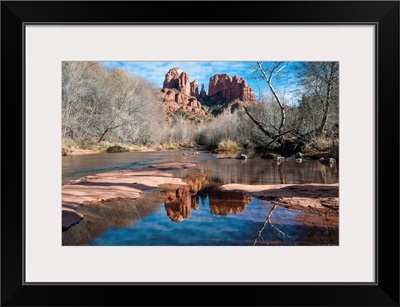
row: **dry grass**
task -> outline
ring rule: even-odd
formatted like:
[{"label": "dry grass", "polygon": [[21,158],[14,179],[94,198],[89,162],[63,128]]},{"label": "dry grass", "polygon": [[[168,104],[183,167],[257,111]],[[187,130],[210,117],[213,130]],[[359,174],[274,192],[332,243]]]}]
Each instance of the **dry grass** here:
[{"label": "dry grass", "polygon": [[229,139],[225,140],[222,140],[218,145],[218,151],[233,152],[234,152],[238,151],[242,149],[240,145],[236,143],[236,142]]},{"label": "dry grass", "polygon": [[334,158],[338,161],[339,151],[339,140],[336,138],[330,138],[321,136],[316,138],[310,143],[306,144],[302,151],[303,153],[308,154],[318,155],[325,156],[329,156]]},{"label": "dry grass", "polygon": [[67,156],[71,154],[72,153],[71,149],[70,149],[66,147],[62,147],[62,156]]},{"label": "dry grass", "polygon": [[79,140],[65,139],[62,143],[62,155],[65,156],[77,154],[81,151],[90,151],[94,153],[110,152],[124,152],[147,151],[161,151],[176,150],[193,148],[198,145],[194,141],[172,142],[168,142],[160,144],[144,145],[140,144],[122,143],[112,143],[107,141],[103,141],[99,143],[95,140]]},{"label": "dry grass", "polygon": [[95,152],[102,152],[106,151],[108,147],[114,145],[108,142],[102,142],[98,143],[97,140],[93,139],[75,139],[77,140],[69,139],[64,139],[62,142],[62,155],[73,155],[75,151],[88,150]]}]

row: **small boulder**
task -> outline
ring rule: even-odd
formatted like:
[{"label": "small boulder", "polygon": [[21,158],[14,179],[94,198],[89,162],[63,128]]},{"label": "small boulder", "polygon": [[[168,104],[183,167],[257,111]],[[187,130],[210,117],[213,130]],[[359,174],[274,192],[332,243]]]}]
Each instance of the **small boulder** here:
[{"label": "small boulder", "polygon": [[295,158],[298,159],[303,159],[303,154],[301,152],[297,152],[295,155]]},{"label": "small boulder", "polygon": [[272,160],[279,162],[285,161],[283,160],[285,159],[281,156],[277,156]]},{"label": "small boulder", "polygon": [[239,154],[236,158],[237,159],[247,159],[247,156],[243,154]]}]

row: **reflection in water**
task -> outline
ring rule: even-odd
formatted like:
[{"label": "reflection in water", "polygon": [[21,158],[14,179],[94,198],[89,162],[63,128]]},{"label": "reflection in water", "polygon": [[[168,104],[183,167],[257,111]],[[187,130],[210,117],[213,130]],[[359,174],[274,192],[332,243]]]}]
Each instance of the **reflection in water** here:
[{"label": "reflection in water", "polygon": [[186,195],[181,198],[176,199],[172,202],[164,202],[167,215],[173,222],[181,222],[185,219],[189,217],[191,213],[191,208],[198,209],[198,206],[197,201],[195,196],[187,195]]},{"label": "reflection in water", "polygon": [[112,229],[122,229],[127,227],[143,218],[160,211],[160,203],[162,199],[158,193],[152,193],[150,191],[145,199],[135,200],[126,200],[124,199],[107,202],[102,202],[81,207],[79,211],[85,216],[85,220],[74,227],[62,233],[62,245],[85,245],[106,231]]},{"label": "reflection in water", "polygon": [[199,209],[191,211],[191,215],[181,223],[172,222],[164,210],[157,211],[146,216],[124,228],[119,229],[113,228],[106,231],[88,243],[89,245],[114,246],[211,246],[292,245],[312,245],[316,246],[329,245],[338,245],[338,228],[335,222],[329,224],[329,218],[338,219],[329,213],[317,213],[307,209],[305,211],[288,209],[284,207],[272,205],[268,202],[254,198],[239,215],[231,214],[225,216],[212,214],[208,196],[205,200],[205,204],[199,196]]},{"label": "reflection in water", "polygon": [[165,194],[165,198],[164,203],[166,212],[168,217],[174,222],[181,222],[185,219],[189,217],[191,213],[191,208],[197,211],[199,206],[196,195],[201,188],[203,184],[206,180],[206,175],[199,175],[198,177],[194,177],[188,176],[182,180],[188,185],[183,186],[175,185],[165,185],[164,188],[166,189]]},{"label": "reflection in water", "polygon": [[[273,207],[269,202],[250,197],[243,192],[224,192],[219,190],[219,185],[232,183],[255,184],[338,183],[338,166],[325,165],[315,161],[304,161],[300,164],[293,161],[278,162],[256,158],[246,160],[226,159],[209,159],[198,164],[196,168],[172,171],[173,176],[180,177],[188,185],[166,185],[151,198],[148,194],[138,201],[99,205],[83,208],[87,220],[63,234],[63,245],[194,245],[338,245],[338,212],[330,209],[316,210],[309,208],[302,210],[293,210],[280,206]],[[154,159],[161,159],[158,154],[154,154]],[[171,154],[167,157],[176,157],[177,153]],[[126,154],[126,163],[130,155]]]},{"label": "reflection in water", "polygon": [[[223,184],[234,183],[252,184],[313,183],[338,183],[338,165],[321,164],[319,161],[305,160],[301,163],[297,163],[294,161],[284,161],[280,163],[272,160],[262,159],[253,153],[245,153],[250,158],[246,160],[228,159],[216,159],[215,156],[207,152],[203,152],[199,155],[183,155],[184,151],[175,151],[167,152],[133,152],[113,154],[100,154],[77,156],[68,156],[62,158],[62,176],[63,183],[91,174],[120,169],[136,169],[153,164],[172,161],[179,162],[189,162],[194,161],[199,162],[198,167],[204,173],[210,175],[210,179],[214,181],[219,181]],[[182,173],[180,177],[185,177],[187,173]]]},{"label": "reflection in water", "polygon": [[210,212],[215,215],[226,216],[231,213],[238,214],[246,210],[247,205],[252,202],[253,197],[247,196],[245,192],[222,191],[216,188],[209,188],[201,191],[200,196],[208,195]]},{"label": "reflection in water", "polygon": [[202,203],[205,204],[207,199],[208,200],[211,214],[226,216],[230,213],[237,214],[244,211],[247,205],[252,201],[252,197],[247,196],[245,192],[241,192],[221,191],[214,185],[202,189],[204,183],[209,182],[207,176],[199,173],[195,178],[193,175],[185,177],[183,180],[187,185],[186,186],[170,185],[164,185],[165,197],[164,204],[167,215],[173,222],[181,222],[186,219],[191,215],[191,209],[198,210],[199,206],[198,199],[201,199]]},{"label": "reflection in water", "polygon": [[291,184],[314,183],[320,183],[329,184],[338,182],[338,165],[333,166],[322,164],[318,161],[310,160],[303,161],[302,163],[296,163],[296,161],[284,161],[278,164],[276,161],[257,158],[254,159],[248,159],[244,164],[244,160],[228,159],[211,159],[198,164],[198,168],[192,169],[180,170],[173,173],[177,176],[183,178],[190,174],[194,176],[200,170],[202,174],[207,174],[210,181],[222,184],[236,183],[245,184]]},{"label": "reflection in water", "polygon": [[338,212],[327,210],[316,210],[312,208],[308,208],[304,210],[289,210],[284,207],[275,205],[271,206],[265,221],[260,227],[254,240],[252,245],[339,245]]}]

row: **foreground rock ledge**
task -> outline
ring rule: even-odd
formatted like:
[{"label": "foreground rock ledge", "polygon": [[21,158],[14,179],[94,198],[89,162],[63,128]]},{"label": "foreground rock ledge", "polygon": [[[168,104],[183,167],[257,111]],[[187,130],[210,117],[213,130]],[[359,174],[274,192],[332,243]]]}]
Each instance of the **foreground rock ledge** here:
[{"label": "foreground rock ledge", "polygon": [[186,185],[180,178],[173,178],[172,174],[165,172],[169,170],[188,168],[196,166],[196,163],[183,163],[171,162],[148,167],[140,170],[127,170],[107,172],[88,176],[72,181],[68,184],[62,186],[62,209],[63,223],[62,221],[63,230],[66,230],[78,224],[84,217],[76,210],[81,206],[108,201],[115,199],[136,199],[140,197],[144,191],[154,189],[161,185],[167,184]]},{"label": "foreground rock ledge", "polygon": [[220,187],[224,191],[246,191],[252,196],[265,200],[271,201],[274,204],[284,206],[293,209],[302,209],[307,208],[339,210],[339,183],[334,184],[286,184],[262,185],[227,184]]}]

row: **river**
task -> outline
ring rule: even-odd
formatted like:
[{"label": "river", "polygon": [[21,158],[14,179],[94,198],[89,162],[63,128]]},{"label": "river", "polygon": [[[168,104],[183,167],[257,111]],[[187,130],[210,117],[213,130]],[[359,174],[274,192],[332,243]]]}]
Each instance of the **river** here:
[{"label": "river", "polygon": [[324,184],[337,183],[339,179],[338,165],[324,165],[317,161],[309,160],[298,163],[293,160],[280,163],[270,160],[261,159],[260,154],[249,151],[247,160],[241,160],[225,157],[204,150],[193,156],[193,151],[170,151],[168,152],[136,152],[109,154],[98,154],[62,157],[62,179],[64,184],[70,180],[93,174],[115,170],[136,169],[155,164],[167,162],[198,162],[197,167],[183,170],[173,171],[173,175],[183,179],[190,188],[190,192],[177,191],[176,187],[166,188],[157,195],[149,196],[142,201],[120,202],[114,206],[115,210],[94,208],[97,214],[98,218],[90,222],[81,223],[63,234],[63,245],[93,245],[122,246],[133,245],[137,246],[152,245],[172,246],[181,245],[211,246],[237,245],[338,245],[338,221],[334,222],[334,227],[328,226],[321,227],[320,223],[313,222],[317,218],[321,219],[316,212],[304,210],[294,210],[274,205],[267,201],[252,197],[244,193],[221,193],[218,187],[224,184],[235,183],[256,185],[267,184],[296,184],[319,183]]}]

